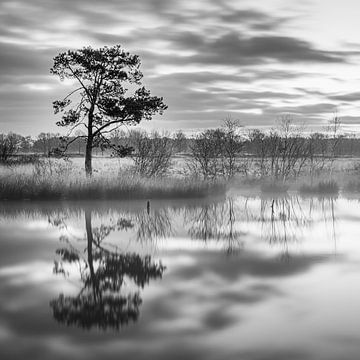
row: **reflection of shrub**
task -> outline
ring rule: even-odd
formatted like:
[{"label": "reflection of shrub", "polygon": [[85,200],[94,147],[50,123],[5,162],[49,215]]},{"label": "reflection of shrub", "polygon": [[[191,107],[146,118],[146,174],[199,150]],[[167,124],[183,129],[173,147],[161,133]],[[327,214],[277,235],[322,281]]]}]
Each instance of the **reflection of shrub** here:
[{"label": "reflection of shrub", "polygon": [[360,192],[360,182],[354,181],[350,181],[350,182],[346,184],[345,189],[346,191],[353,192]]},{"label": "reflection of shrub", "polygon": [[266,182],[268,183],[263,183],[261,186],[261,191],[265,193],[285,193],[288,191],[289,187],[289,186],[283,183],[275,182]]},{"label": "reflection of shrub", "polygon": [[305,184],[300,187],[299,191],[304,194],[338,194],[339,192],[339,187],[336,181],[332,180],[328,180],[330,181],[320,181],[318,184],[314,185]]}]

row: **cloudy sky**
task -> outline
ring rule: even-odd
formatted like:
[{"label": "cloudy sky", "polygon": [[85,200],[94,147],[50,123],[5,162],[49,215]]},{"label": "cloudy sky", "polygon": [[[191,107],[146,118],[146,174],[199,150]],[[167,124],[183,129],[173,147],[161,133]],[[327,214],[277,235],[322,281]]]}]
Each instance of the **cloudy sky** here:
[{"label": "cloudy sky", "polygon": [[56,119],[52,111],[52,101],[66,94],[72,85],[60,82],[49,73],[53,57],[61,51],[90,45],[95,47],[118,44],[141,57],[145,85],[151,89],[154,95],[163,96],[169,108],[164,115],[144,125],[147,129],[162,128],[169,130],[182,129],[188,132],[199,129],[219,125],[224,117],[231,116],[249,127],[272,126],[283,113],[292,114],[294,120],[314,128],[322,128],[337,109],[347,130],[360,130],[360,25],[358,18],[360,4],[359,0],[305,0],[300,2],[281,0],[266,0],[259,2],[244,0],[86,0],[0,0],[0,132],[14,131],[23,134],[35,135],[42,131],[59,131],[55,124]]}]

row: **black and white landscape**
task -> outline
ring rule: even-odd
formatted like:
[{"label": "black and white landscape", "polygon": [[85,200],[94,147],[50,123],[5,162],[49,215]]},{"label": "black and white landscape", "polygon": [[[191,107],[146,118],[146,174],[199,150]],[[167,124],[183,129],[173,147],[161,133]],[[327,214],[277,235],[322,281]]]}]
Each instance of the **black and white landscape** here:
[{"label": "black and white landscape", "polygon": [[290,3],[283,0],[252,1],[244,0],[117,0],[95,1],[71,0],[5,0],[0,2],[0,359],[132,359],[357,360],[360,356],[360,109],[360,76],[359,3],[354,0],[334,1],[310,0]]}]

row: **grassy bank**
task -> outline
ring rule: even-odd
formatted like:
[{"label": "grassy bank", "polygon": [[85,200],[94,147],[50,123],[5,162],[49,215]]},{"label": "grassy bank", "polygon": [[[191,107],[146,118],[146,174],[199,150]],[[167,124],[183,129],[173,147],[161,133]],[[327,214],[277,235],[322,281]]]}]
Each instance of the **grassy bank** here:
[{"label": "grassy bank", "polygon": [[225,184],[220,182],[209,182],[198,180],[171,177],[158,179],[148,179],[126,173],[115,177],[97,175],[90,179],[80,176],[74,177],[69,174],[66,175],[40,176],[33,174],[16,174],[0,175],[0,200],[90,200],[143,199],[200,198],[225,192]]},{"label": "grassy bank", "polygon": [[132,167],[121,159],[108,159],[98,158],[94,159],[94,174],[91,179],[87,179],[84,174],[83,164],[76,160],[44,159],[31,163],[12,166],[0,166],[0,200],[99,200],[172,199],[204,198],[210,195],[225,194],[226,188],[238,191],[257,193],[280,194],[290,192],[296,192],[306,195],[332,195],[344,191],[353,193],[360,192],[357,170],[353,166],[346,168],[339,165],[318,174],[312,178],[305,173],[296,178],[290,178],[285,181],[276,181],[270,177],[262,178],[251,172],[245,176],[238,173],[233,179],[212,181],[205,181],[188,172],[182,171],[184,164],[176,164],[167,177],[159,178],[145,178],[135,174]]}]

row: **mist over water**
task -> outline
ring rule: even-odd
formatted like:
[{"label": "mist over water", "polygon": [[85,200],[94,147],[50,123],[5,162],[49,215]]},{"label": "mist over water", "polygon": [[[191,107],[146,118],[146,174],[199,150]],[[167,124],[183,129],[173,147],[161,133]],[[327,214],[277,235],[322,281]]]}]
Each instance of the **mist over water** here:
[{"label": "mist over water", "polygon": [[22,359],[25,353],[32,359],[60,359],[69,358],[86,359],[130,357],[134,359],[156,358],[233,359],[356,359],[360,348],[360,326],[357,321],[360,314],[359,227],[360,202],[355,199],[324,197],[273,196],[249,197],[235,195],[230,197],[203,201],[169,202],[151,201],[96,203],[2,203],[0,214],[0,358]]}]

